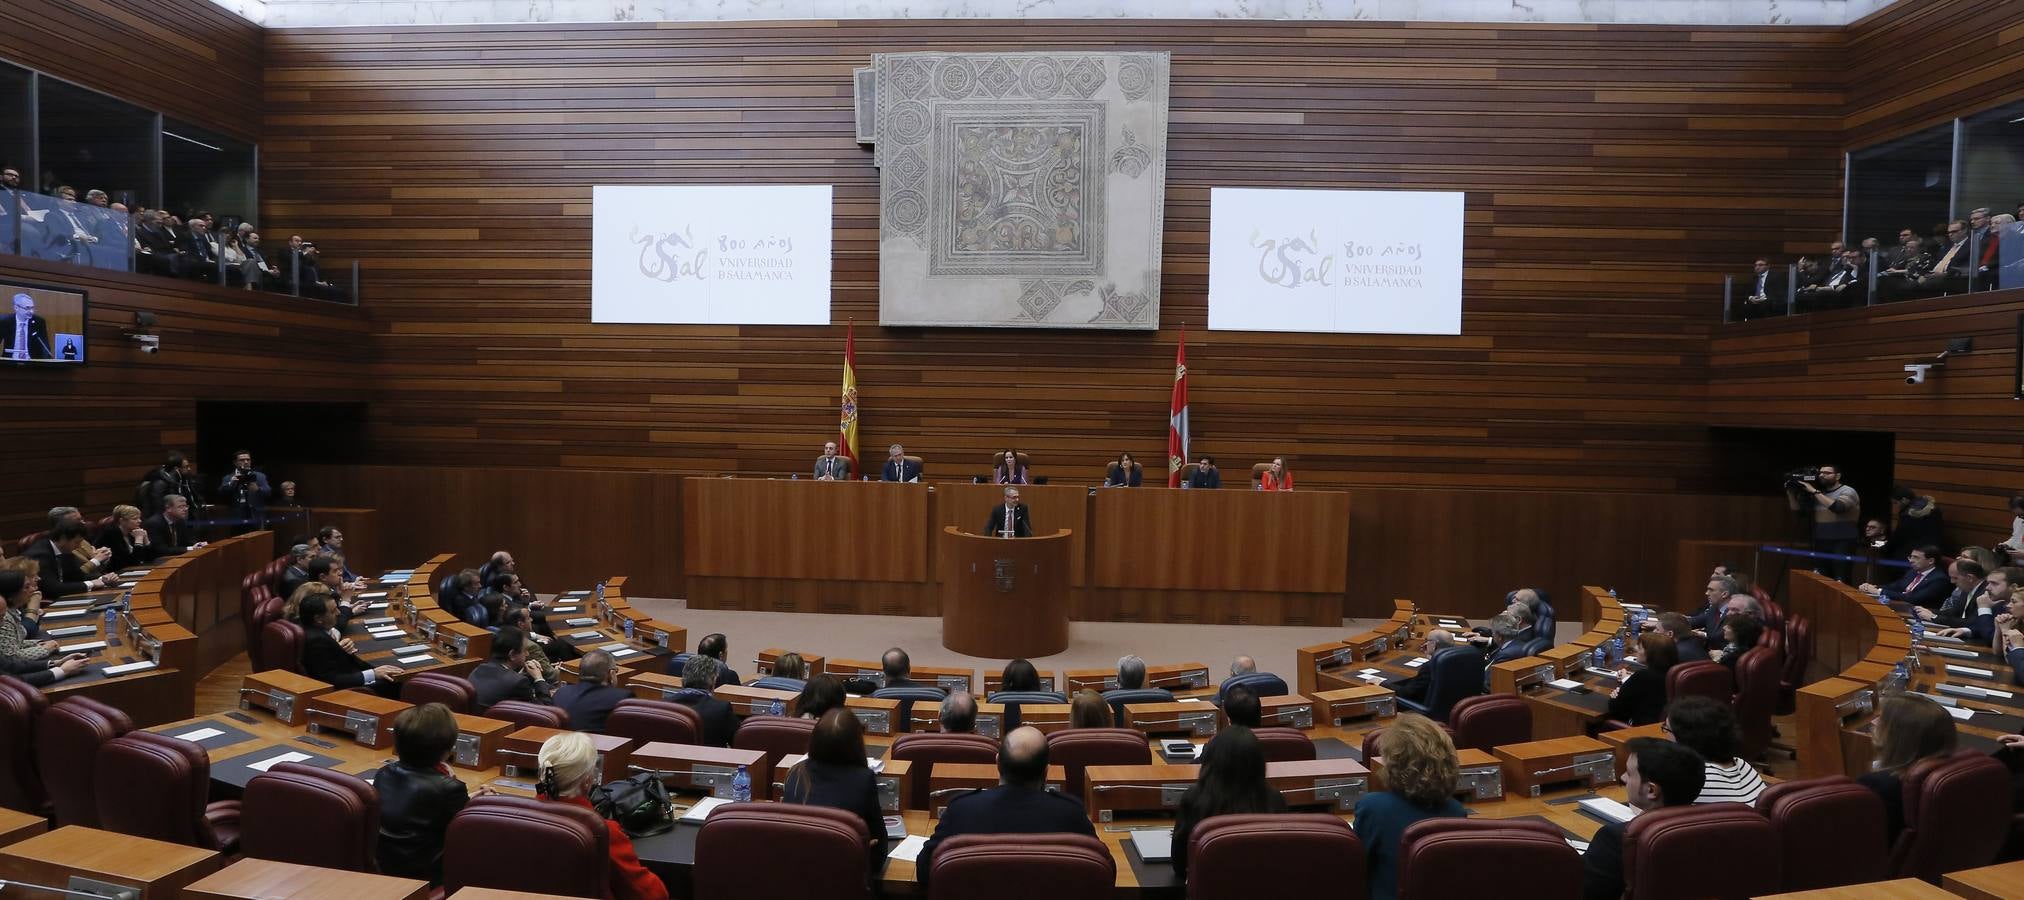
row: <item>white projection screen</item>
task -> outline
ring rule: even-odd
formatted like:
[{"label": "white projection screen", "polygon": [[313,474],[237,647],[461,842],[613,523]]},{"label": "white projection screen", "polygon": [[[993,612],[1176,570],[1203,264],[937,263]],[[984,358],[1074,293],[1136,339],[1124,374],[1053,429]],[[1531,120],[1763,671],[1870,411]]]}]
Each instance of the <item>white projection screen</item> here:
[{"label": "white projection screen", "polygon": [[1216,188],[1211,193],[1209,320],[1210,330],[1460,335],[1464,194],[1443,192]]},{"label": "white projection screen", "polygon": [[831,280],[832,187],[828,185],[661,185],[657,186],[595,186],[593,194],[592,322],[597,323],[748,325],[826,325],[830,323]]}]

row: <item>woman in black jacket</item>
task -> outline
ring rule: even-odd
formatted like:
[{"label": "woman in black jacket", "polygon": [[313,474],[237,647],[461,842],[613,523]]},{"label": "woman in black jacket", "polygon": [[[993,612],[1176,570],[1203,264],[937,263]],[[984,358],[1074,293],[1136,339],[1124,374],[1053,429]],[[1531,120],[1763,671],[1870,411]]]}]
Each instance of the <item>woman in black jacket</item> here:
[{"label": "woman in black jacket", "polygon": [[[381,874],[422,879],[434,884],[441,881],[445,836],[450,821],[469,801],[466,786],[446,768],[459,731],[453,713],[441,703],[428,703],[399,713],[394,725],[397,760],[382,767],[372,778],[380,800],[380,835],[377,858]],[[490,787],[480,787],[480,795],[492,793]]]},{"label": "woman in black jacket", "polygon": [[823,714],[812,731],[808,758],[793,769],[784,784],[784,802],[830,807],[858,815],[864,822],[869,840],[870,870],[875,876],[886,853],[886,833],[875,774],[867,764],[863,727],[856,715],[847,709],[834,707]]},{"label": "woman in black jacket", "polygon": [[1612,694],[1606,713],[1607,718],[1625,722],[1634,727],[1664,721],[1667,698],[1665,682],[1667,673],[1678,661],[1676,642],[1671,635],[1661,631],[1648,631],[1637,636],[1639,650],[1637,657],[1643,667],[1625,677],[1620,672],[1621,684]]},{"label": "woman in black jacket", "polygon": [[1188,844],[1196,827],[1208,818],[1229,814],[1285,812],[1284,797],[1266,781],[1266,760],[1261,747],[1249,728],[1234,726],[1215,737],[1202,751],[1197,782],[1182,794],[1171,842],[1171,862],[1178,878],[1186,879],[1188,862]]}]

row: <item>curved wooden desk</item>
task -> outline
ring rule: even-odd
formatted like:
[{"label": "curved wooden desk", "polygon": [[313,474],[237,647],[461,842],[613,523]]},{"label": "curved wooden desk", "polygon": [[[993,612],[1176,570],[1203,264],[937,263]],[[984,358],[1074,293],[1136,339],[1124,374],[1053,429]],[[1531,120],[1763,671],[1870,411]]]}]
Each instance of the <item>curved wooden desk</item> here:
[{"label": "curved wooden desk", "polygon": [[1068,647],[1070,549],[1073,532],[1065,528],[1047,536],[1012,539],[966,534],[954,526],[945,526],[941,535],[942,558],[947,561],[942,598],[943,644],[948,649],[971,656],[1001,659],[1042,657],[1060,652]]}]

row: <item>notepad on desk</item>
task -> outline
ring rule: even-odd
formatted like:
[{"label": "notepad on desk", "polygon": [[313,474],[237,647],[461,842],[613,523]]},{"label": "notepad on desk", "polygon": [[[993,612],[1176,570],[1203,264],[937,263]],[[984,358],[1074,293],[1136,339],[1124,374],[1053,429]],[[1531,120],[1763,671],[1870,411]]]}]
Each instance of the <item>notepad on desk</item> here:
[{"label": "notepad on desk", "polygon": [[98,630],[96,625],[84,625],[82,626],[73,626],[55,629],[46,629],[41,633],[45,636],[54,638],[74,636],[94,633]]},{"label": "notepad on desk", "polygon": [[1934,632],[1928,632],[1923,637],[1925,641],[1931,642],[1935,641],[1942,642],[1960,644],[1967,643],[1961,638],[1939,634]]},{"label": "notepad on desk", "polygon": [[585,626],[596,625],[598,621],[595,617],[579,617],[565,620],[565,624],[578,627]]},{"label": "notepad on desk", "polygon": [[681,815],[680,821],[696,824],[700,824],[718,807],[730,802],[724,798],[714,797],[703,797]]},{"label": "notepad on desk", "polygon": [[88,607],[93,604],[95,598],[85,597],[87,598],[56,601],[44,604],[45,608],[58,609],[79,608]]},{"label": "notepad on desk", "polygon": [[587,639],[603,637],[603,633],[593,630],[570,633],[566,636],[570,638],[579,639]]},{"label": "notepad on desk", "polygon": [[888,856],[892,859],[910,863],[917,862],[927,840],[927,836],[917,835],[909,835],[893,847]]},{"label": "notepad on desk", "polygon": [[1949,673],[1981,678],[1993,678],[1995,674],[1993,670],[1950,664],[1944,666]]},{"label": "notepad on desk", "polygon": [[568,607],[556,607],[548,610],[549,613],[558,614],[570,614],[580,612],[580,607],[576,606],[570,606]]},{"label": "notepad on desk", "polygon": [[400,647],[392,648],[389,652],[396,656],[424,654],[430,649],[427,645],[405,645]]},{"label": "notepad on desk", "polygon": [[1166,862],[1172,860],[1173,829],[1141,829],[1132,831],[1129,836],[1133,846],[1138,852],[1141,858],[1147,862]]},{"label": "notepad on desk", "polygon": [[1580,808],[1614,822],[1627,822],[1636,816],[1636,810],[1621,802],[1603,797],[1581,799],[1578,803]]},{"label": "notepad on desk", "polygon": [[384,591],[377,591],[375,592],[366,592],[358,594],[357,597],[363,599],[380,599],[388,597],[388,592]]},{"label": "notepad on desk", "polygon": [[638,655],[641,651],[628,647],[621,647],[621,648],[607,650],[613,658],[625,658],[634,655]]},{"label": "notepad on desk", "polygon": [[1964,721],[1972,718],[1975,712],[1974,710],[1956,706],[1942,706],[1954,719]]},{"label": "notepad on desk", "polygon": [[368,626],[390,625],[396,621],[391,617],[376,617],[372,618],[359,620],[361,624]]}]

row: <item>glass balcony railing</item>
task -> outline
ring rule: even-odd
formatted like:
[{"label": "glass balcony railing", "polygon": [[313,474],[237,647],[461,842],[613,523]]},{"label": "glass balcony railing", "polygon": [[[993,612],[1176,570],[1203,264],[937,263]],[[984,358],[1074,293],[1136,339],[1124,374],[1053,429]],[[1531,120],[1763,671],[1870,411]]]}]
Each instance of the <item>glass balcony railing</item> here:
[{"label": "glass balcony railing", "polygon": [[1803,257],[1797,262],[1779,268],[1765,264],[1752,273],[1724,276],[1722,288],[1723,321],[1732,322],[1803,314],[1828,310],[1854,308],[1984,291],[2024,288],[2024,223],[2010,222],[1970,231],[1936,247],[1915,239],[1897,248],[1845,252],[1841,260],[1829,264],[1823,257]]}]

